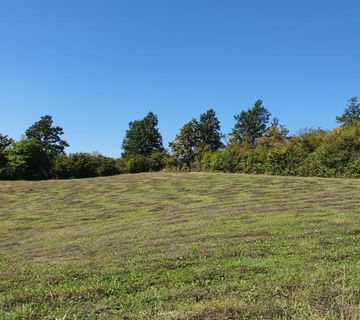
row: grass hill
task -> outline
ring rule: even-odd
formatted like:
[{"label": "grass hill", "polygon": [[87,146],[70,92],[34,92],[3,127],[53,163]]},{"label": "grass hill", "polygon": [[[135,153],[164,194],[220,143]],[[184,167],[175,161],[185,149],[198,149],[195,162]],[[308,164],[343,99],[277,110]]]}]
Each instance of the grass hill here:
[{"label": "grass hill", "polygon": [[257,176],[215,173],[150,173],[79,180],[28,182],[0,182],[0,319],[261,319],[360,319],[360,180]]}]

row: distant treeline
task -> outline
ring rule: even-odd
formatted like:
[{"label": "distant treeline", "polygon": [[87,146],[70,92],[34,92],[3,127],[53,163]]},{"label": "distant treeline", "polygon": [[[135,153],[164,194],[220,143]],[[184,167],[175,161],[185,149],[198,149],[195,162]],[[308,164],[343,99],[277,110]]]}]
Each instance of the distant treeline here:
[{"label": "distant treeline", "polygon": [[62,127],[53,125],[52,116],[46,115],[27,129],[21,140],[15,141],[7,136],[0,134],[0,179],[57,179],[93,177],[127,173],[167,170],[217,171],[264,174],[333,177],[360,177],[360,104],[357,97],[352,97],[345,108],[344,113],[336,118],[340,126],[330,131],[321,129],[306,129],[290,136],[288,130],[277,118],[273,118],[261,100],[256,101],[253,106],[234,117],[235,123],[231,132],[225,136],[221,131],[220,124],[215,111],[211,109],[200,115],[199,119],[193,119],[184,125],[169,146],[170,152],[164,148],[161,135],[158,129],[158,117],[151,112],[142,119],[130,122],[122,147],[123,151],[120,158],[116,159],[93,153],[81,153],[65,154],[65,148],[70,145],[60,137],[64,134]]}]

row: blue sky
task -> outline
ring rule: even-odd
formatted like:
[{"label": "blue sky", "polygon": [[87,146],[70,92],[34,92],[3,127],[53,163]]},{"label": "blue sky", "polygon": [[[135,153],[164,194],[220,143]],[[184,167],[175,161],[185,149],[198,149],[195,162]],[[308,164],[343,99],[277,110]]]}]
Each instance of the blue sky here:
[{"label": "blue sky", "polygon": [[360,94],[360,2],[356,0],[325,1],[253,0],[69,0],[54,1],[44,0],[0,0],[0,132],[18,139],[26,128],[45,114],[53,115],[55,123],[64,126],[65,136],[71,145],[67,152],[84,151],[98,151],[107,155],[116,156],[120,154],[122,140],[129,121],[143,117],[150,110],[157,114],[165,144],[172,140],[182,124],[210,108],[217,111],[224,132],[229,132],[234,123],[233,116],[251,105],[256,99],[261,98],[270,111],[293,132],[305,127],[335,127],[335,117],[342,112],[349,97]]}]

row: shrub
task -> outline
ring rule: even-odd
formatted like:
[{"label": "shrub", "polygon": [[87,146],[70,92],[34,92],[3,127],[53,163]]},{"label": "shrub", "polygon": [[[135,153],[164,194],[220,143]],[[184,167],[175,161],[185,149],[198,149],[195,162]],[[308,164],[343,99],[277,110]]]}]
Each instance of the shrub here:
[{"label": "shrub", "polygon": [[125,156],[118,160],[117,165],[117,167],[120,173],[136,173],[145,172],[149,171],[149,165],[148,160],[145,156],[137,155],[127,155],[129,156]]},{"label": "shrub", "polygon": [[53,176],[56,178],[66,179],[71,178],[86,178],[100,176],[104,176],[113,175],[119,173],[119,171],[116,165],[116,161],[114,159],[97,154],[83,153],[76,153],[65,156],[61,156],[56,158],[54,162],[53,171]]},{"label": "shrub", "polygon": [[360,122],[353,122],[352,125],[342,126],[335,129],[329,134],[327,138],[315,152],[315,156],[319,169],[319,175],[327,177],[344,176],[352,177],[353,176],[357,176],[356,169],[360,151]]},{"label": "shrub", "polygon": [[163,169],[167,166],[170,161],[169,155],[164,150],[159,152],[153,152],[150,156],[146,157],[141,155],[128,155],[123,157],[117,161],[117,168],[120,173],[135,173],[155,171],[159,171]]},{"label": "shrub", "polygon": [[48,155],[39,142],[33,139],[23,139],[13,143],[12,148],[7,150],[7,157],[8,161],[6,170],[6,174],[8,178],[13,179],[24,179],[35,180],[49,178],[50,174],[51,162]]},{"label": "shrub", "polygon": [[170,160],[170,158],[169,154],[165,151],[160,151],[162,152],[155,152],[148,157],[148,165],[149,171],[159,171],[165,168],[168,164]]}]

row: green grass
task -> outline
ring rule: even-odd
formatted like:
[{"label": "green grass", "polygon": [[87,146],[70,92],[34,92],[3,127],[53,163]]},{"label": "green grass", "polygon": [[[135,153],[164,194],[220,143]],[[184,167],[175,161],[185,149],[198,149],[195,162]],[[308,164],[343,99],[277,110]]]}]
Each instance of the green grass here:
[{"label": "green grass", "polygon": [[0,182],[0,319],[242,319],[360,319],[360,180],[257,176],[215,173],[154,173],[79,180],[32,182]]}]

